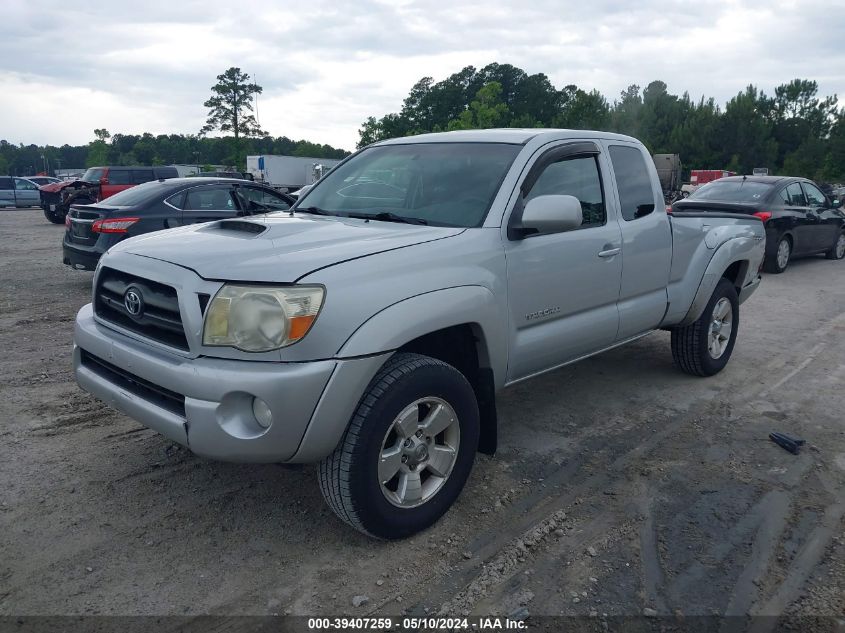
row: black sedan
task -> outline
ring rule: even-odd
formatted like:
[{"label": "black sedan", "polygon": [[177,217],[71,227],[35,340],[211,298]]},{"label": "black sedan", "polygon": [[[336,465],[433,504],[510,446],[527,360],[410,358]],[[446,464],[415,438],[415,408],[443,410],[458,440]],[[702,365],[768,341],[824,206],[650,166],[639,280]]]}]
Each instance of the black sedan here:
[{"label": "black sedan", "polygon": [[765,223],[767,243],[764,269],[771,273],[782,273],[793,257],[824,254],[830,259],[843,259],[845,255],[845,215],[839,201],[831,201],[813,182],[803,178],[768,176],[733,176],[719,179],[701,187],[687,198],[673,203],[672,212],[695,211],[730,212],[755,215]]},{"label": "black sedan", "polygon": [[87,205],[72,205],[65,222],[66,230],[63,242],[63,260],[66,265],[83,270],[94,270],[99,259],[111,246],[124,239],[150,232],[190,224],[289,209],[295,200],[288,195],[280,193],[269,187],[244,180],[216,178],[199,178],[194,177],[161,180],[145,183],[116,194],[99,203]]}]

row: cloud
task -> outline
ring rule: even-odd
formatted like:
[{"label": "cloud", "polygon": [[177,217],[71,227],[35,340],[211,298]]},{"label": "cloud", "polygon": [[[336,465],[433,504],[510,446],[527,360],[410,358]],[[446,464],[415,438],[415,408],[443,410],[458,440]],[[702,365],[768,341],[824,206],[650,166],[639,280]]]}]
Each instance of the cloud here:
[{"label": "cloud", "polygon": [[119,3],[94,0],[61,10],[47,0],[7,0],[4,7],[5,36],[0,41],[0,138],[22,143],[84,143],[91,139],[94,127],[105,127],[113,132],[196,133],[205,121],[204,103],[217,74],[234,65],[255,76],[265,90],[258,102],[259,120],[269,133],[354,148],[360,123],[367,117],[398,110],[410,87],[424,75],[440,80],[468,65],[481,67],[493,61],[513,64],[531,73],[544,72],[558,88],[573,83],[587,90],[597,88],[612,102],[629,83],[644,86],[656,78],[666,82],[671,92],[716,98],[722,104],[751,82],[770,94],[775,86],[798,77],[818,80],[822,95],[845,92],[845,21],[835,19],[845,8],[843,0],[726,1],[719,3],[595,0],[588,3],[540,0],[520,4],[502,0],[444,2],[432,0],[367,0],[327,3],[299,0],[251,5],[188,0]]}]

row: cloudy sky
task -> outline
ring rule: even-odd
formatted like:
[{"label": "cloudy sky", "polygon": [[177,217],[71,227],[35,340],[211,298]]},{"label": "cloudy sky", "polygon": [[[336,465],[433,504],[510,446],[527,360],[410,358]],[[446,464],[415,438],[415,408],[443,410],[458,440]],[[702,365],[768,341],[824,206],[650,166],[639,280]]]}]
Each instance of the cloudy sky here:
[{"label": "cloudy sky", "polygon": [[589,1],[440,0],[272,1],[161,0],[58,2],[35,0],[3,0],[3,35],[0,39],[0,138],[16,143],[82,144],[92,140],[95,126],[122,133],[196,133],[205,121],[204,103],[217,74],[234,65],[253,75],[265,91],[258,101],[258,121],[271,133],[353,149],[363,119],[398,110],[410,87],[423,75],[441,79],[469,64],[480,68],[490,62],[510,63],[530,73],[545,72],[558,88],[573,83],[587,90],[596,88],[612,101],[631,82],[644,86],[653,79],[665,80],[671,92],[711,96],[723,103],[751,82],[771,94],[775,86],[797,77],[816,79],[823,95],[838,93],[845,103],[845,0]]}]

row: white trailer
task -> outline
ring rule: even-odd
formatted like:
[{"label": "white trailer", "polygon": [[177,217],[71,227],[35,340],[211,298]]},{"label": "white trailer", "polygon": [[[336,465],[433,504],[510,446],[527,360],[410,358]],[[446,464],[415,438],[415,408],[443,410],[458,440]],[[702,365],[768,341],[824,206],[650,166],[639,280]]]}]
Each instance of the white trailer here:
[{"label": "white trailer", "polygon": [[247,156],[247,172],[253,175],[256,182],[262,182],[276,188],[291,191],[314,183],[340,161],[335,159],[269,155],[261,155],[257,156]]}]

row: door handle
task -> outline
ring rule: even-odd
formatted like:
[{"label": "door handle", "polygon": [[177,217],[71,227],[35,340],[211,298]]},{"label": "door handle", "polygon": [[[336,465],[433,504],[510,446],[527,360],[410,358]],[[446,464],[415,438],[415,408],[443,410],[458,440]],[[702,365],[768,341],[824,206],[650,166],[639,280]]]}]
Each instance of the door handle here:
[{"label": "door handle", "polygon": [[621,252],[621,248],[617,247],[616,248],[612,248],[605,250],[603,250],[598,253],[598,257],[605,258],[613,257]]}]

